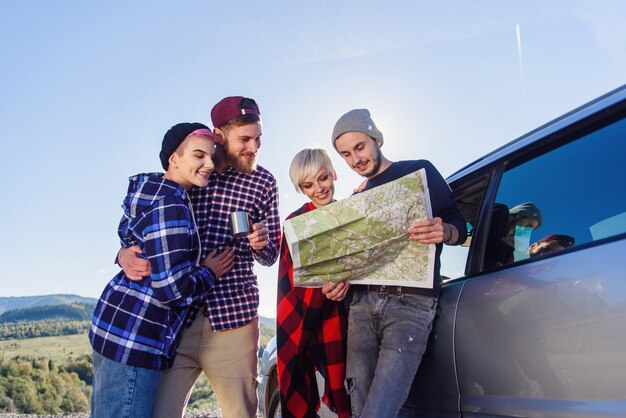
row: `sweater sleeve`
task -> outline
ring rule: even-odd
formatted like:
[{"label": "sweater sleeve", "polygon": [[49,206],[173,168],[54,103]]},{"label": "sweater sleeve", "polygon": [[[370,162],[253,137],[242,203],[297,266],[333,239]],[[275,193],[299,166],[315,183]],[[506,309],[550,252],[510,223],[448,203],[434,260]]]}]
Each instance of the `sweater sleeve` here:
[{"label": "sweater sleeve", "polygon": [[163,304],[183,307],[190,306],[196,301],[206,297],[213,286],[215,278],[211,270],[202,266],[196,266],[197,255],[199,251],[196,227],[189,207],[176,197],[166,197],[157,201],[148,209],[144,211],[141,217],[133,227],[134,234],[141,237],[143,253],[151,265],[150,285],[153,291],[153,296]]},{"label": "sweater sleeve", "polygon": [[451,189],[444,179],[432,163],[425,161],[425,166],[433,217],[440,217],[444,223],[452,224],[457,229],[459,236],[456,242],[449,245],[460,245],[466,240],[467,234],[467,228],[465,220],[462,214],[458,208],[454,199]]}]

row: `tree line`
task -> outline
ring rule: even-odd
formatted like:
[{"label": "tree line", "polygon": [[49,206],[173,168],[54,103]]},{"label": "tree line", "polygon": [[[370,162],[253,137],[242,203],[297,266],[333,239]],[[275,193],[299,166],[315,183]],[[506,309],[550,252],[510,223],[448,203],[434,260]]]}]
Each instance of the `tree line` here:
[{"label": "tree line", "polygon": [[[70,359],[61,365],[57,365],[53,360],[42,358],[34,358],[26,356],[18,356],[10,359],[0,358],[0,413],[31,414],[59,414],[85,412],[90,411],[90,399],[93,381],[93,367],[91,355],[84,355],[74,359]],[[216,397],[206,377],[203,374],[194,387],[188,406],[189,409],[213,409],[218,407]]]},{"label": "tree line", "polygon": [[0,340],[23,339],[42,337],[69,335],[84,333],[88,332],[90,325],[90,321],[45,320],[40,321],[26,322],[25,321],[4,323],[0,323]]},{"label": "tree line", "polygon": [[35,321],[59,319],[80,321],[90,320],[95,306],[94,304],[78,303],[71,303],[73,304],[56,305],[28,308],[15,309],[4,312],[0,315],[0,323],[23,321]]},{"label": "tree line", "polygon": [[87,382],[92,383],[93,379],[91,360],[89,356],[82,356],[58,367],[52,360],[42,358],[38,359],[18,356],[12,359],[0,358],[0,411],[8,413],[39,414],[49,413],[53,414],[71,412],[89,412],[89,401],[91,389]]},{"label": "tree line", "polygon": [[88,332],[90,325],[91,316],[94,308],[94,304],[75,303],[77,304],[46,306],[42,307],[18,309],[5,312],[0,316],[0,340],[19,339],[79,334]]}]

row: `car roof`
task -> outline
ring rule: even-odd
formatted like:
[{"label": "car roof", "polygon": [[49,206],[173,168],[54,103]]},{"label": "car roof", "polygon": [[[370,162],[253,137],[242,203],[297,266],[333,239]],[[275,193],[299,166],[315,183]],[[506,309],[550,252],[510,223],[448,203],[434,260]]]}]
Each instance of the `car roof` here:
[{"label": "car roof", "polygon": [[454,181],[493,163],[511,154],[520,149],[538,141],[562,129],[614,105],[622,101],[626,100],[626,84],[625,84],[547,123],[501,146],[480,158],[472,162],[450,175],[446,180],[450,183]]}]

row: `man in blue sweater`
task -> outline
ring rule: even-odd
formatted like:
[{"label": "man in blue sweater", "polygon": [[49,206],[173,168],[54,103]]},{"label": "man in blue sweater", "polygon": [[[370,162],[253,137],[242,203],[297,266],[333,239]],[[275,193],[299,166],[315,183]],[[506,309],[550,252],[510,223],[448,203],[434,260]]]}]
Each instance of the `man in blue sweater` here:
[{"label": "man in blue sweater", "polygon": [[436,245],[434,276],[434,288],[428,289],[402,286],[350,285],[352,297],[349,314],[346,380],[351,399],[353,415],[357,417],[393,417],[397,415],[407,397],[413,380],[426,347],[436,310],[441,282],[440,269],[440,256],[443,245],[459,245],[465,241],[467,234],[465,220],[456,205],[449,186],[434,166],[428,160],[391,161],[382,154],[383,134],[378,130],[367,109],[354,109],[343,115],[336,123],[332,135],[332,144],[352,170],[367,179],[366,190],[382,185],[421,169],[425,169],[430,196],[433,218],[415,221],[408,231],[409,239],[420,243]]}]

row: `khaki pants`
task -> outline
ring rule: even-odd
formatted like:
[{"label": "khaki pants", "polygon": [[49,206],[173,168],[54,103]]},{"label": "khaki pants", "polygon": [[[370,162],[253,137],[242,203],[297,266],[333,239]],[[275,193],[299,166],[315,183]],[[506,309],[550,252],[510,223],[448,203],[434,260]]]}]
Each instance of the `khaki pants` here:
[{"label": "khaki pants", "polygon": [[256,417],[258,401],[256,392],[258,371],[259,317],[241,327],[231,330],[212,332],[208,318],[200,313],[190,328],[185,331],[172,368],[165,371],[159,385],[153,418],[164,418],[183,417],[194,384],[203,370],[211,384],[215,393],[224,418],[247,418]]}]

